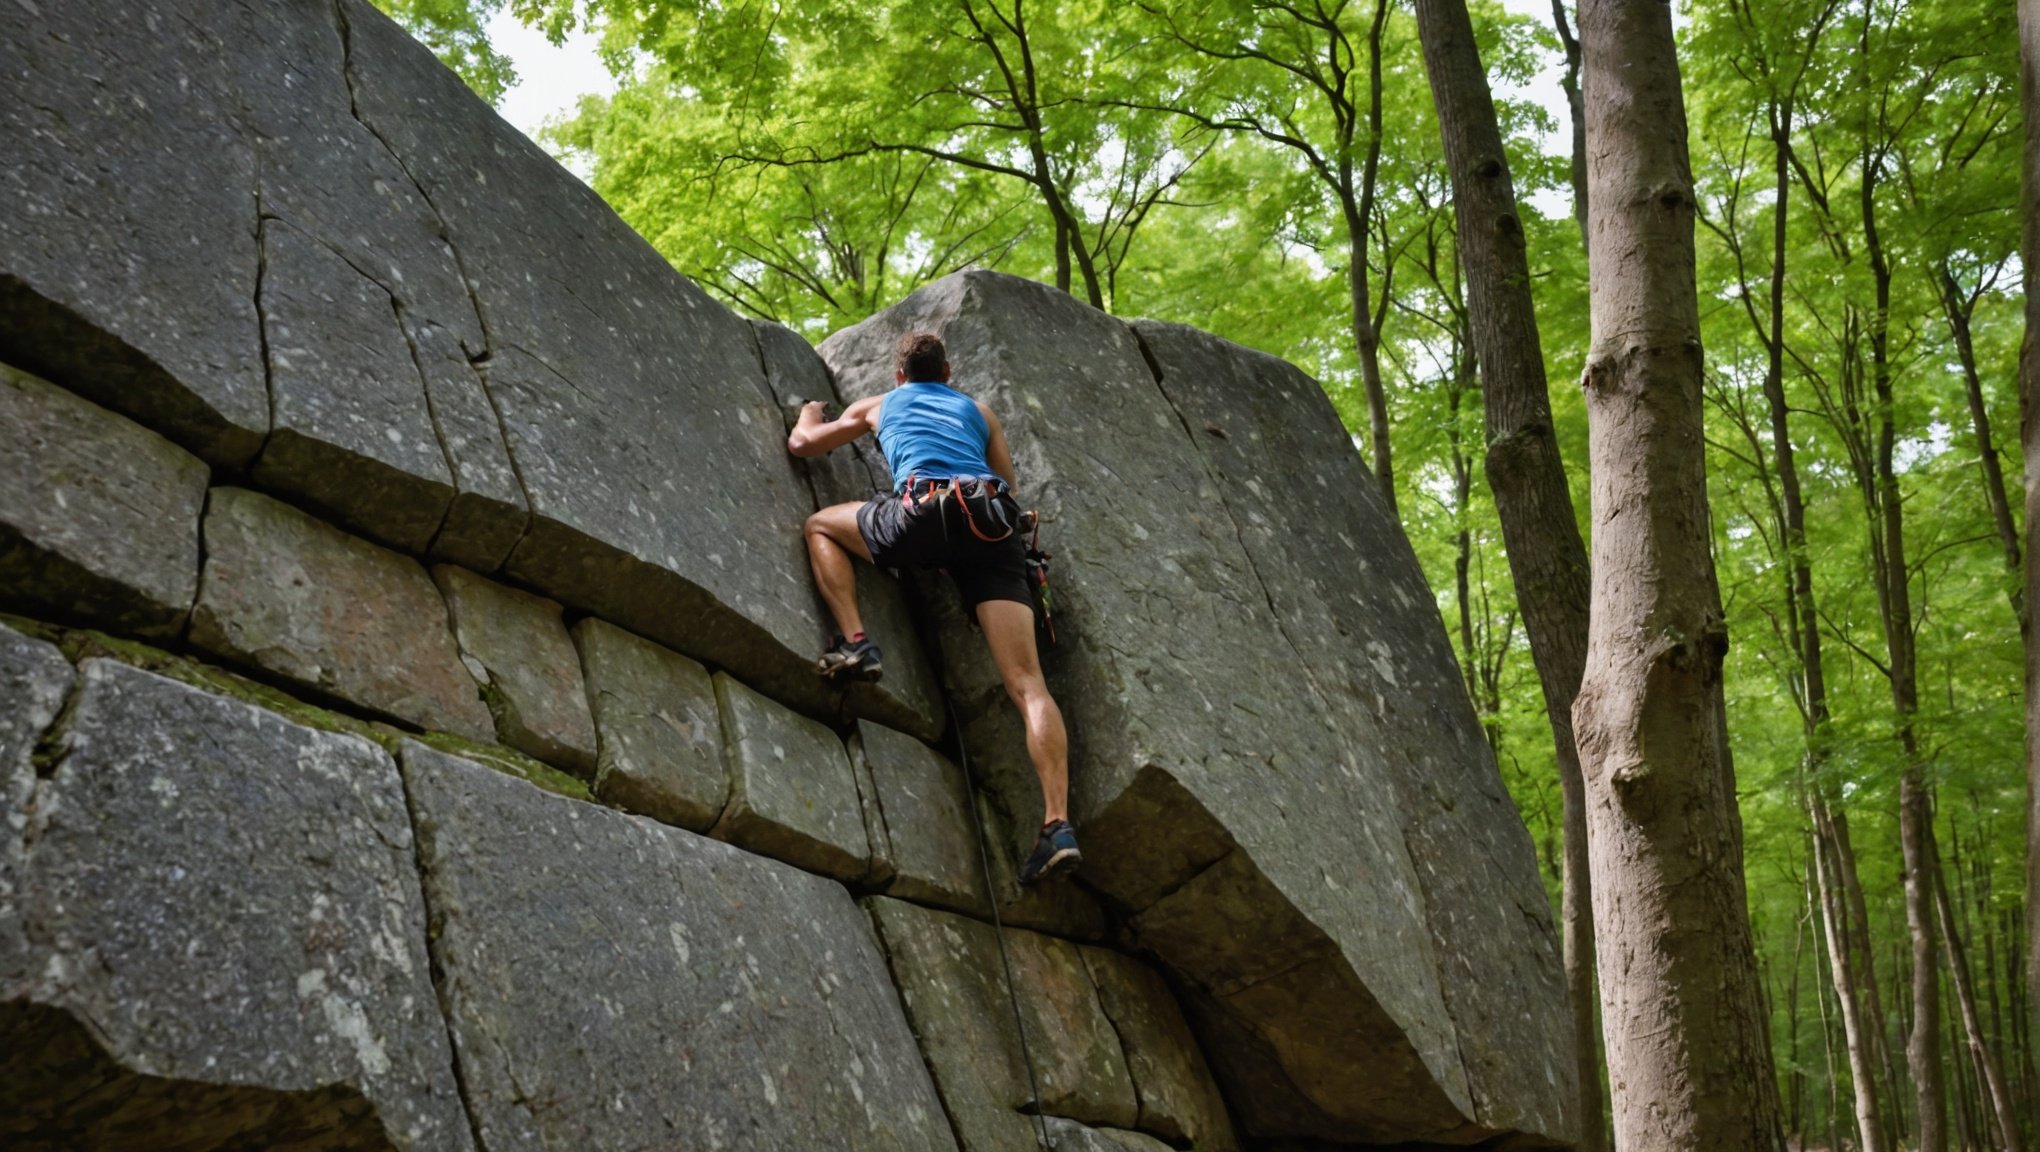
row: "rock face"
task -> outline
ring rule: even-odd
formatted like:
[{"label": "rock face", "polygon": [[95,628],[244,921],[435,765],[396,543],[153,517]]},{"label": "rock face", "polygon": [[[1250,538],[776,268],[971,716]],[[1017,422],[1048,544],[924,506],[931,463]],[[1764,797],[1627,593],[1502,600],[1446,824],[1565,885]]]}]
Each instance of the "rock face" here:
[{"label": "rock face", "polygon": [[[1254,353],[1162,328],[1132,329],[1043,286],[993,273],[959,273],[821,345],[842,393],[862,397],[890,387],[892,346],[905,330],[932,329],[947,341],[957,385],[1001,413],[1026,496],[1050,521],[1065,645],[1044,660],[1072,727],[1073,811],[1086,831],[1086,879],[1132,910],[1136,938],[1194,984],[1229,1040],[1219,1072],[1255,1134],[1335,1140],[1468,1140],[1516,1128],[1565,1141],[1563,1019],[1548,912],[1534,891],[1534,861],[1461,692],[1450,687],[1451,659],[1408,547],[1363,482],[1331,408],[1301,374],[1274,375]],[[1012,813],[1032,812],[1032,778],[1009,711],[998,706],[995,676],[952,619],[943,629],[950,687],[964,703],[973,758]],[[1504,1022],[1501,999],[1529,977],[1533,1011]],[[1473,829],[1479,876],[1445,878],[1469,845],[1450,838]],[[1491,1061],[1491,1040],[1519,1049]]]},{"label": "rock face", "polygon": [[547,1148],[813,1148],[913,1152],[955,1149],[947,1124],[886,976],[872,929],[844,890],[834,883],[693,834],[546,795],[518,781],[413,744],[402,756],[417,808],[435,951],[477,1129],[489,1152]]},{"label": "rock face", "polygon": [[729,789],[719,709],[711,676],[700,664],[590,616],[574,628],[599,739],[596,791],[607,802],[696,832],[707,832],[723,811]]},{"label": "rock face", "polygon": [[214,489],[205,521],[206,562],[203,591],[194,613],[190,638],[198,647],[326,695],[338,696],[416,725],[485,740],[493,738],[495,727],[449,631],[445,604],[423,569],[414,561],[349,536],[268,497],[238,488]]},{"label": "rock face", "polygon": [[[0,608],[28,616],[0,635],[0,1136],[7,1148],[695,1148],[1030,1149],[1044,1125],[1061,1147],[1120,1152],[1382,1144],[1559,1147],[1576,1129],[1556,950],[1527,839],[1498,782],[1419,571],[1317,386],[1290,366],[1175,325],[1119,322],[1044,286],[984,272],[949,277],[822,346],[718,305],[365,0],[22,0],[0,6],[0,214],[0,401]],[[887,657],[880,685],[830,686],[811,667],[828,630],[799,536],[805,516],[889,484],[870,444],[804,463],[783,451],[794,406],[887,388],[900,331],[942,332],[963,387],[1000,410],[1028,498],[1049,516],[1062,642],[1043,662],[1072,726],[1073,802],[1088,859],[1077,881],[1020,890],[1013,875],[1041,811],[1017,716],[944,580],[860,569],[860,604]]]},{"label": "rock face", "polygon": [[0,488],[0,586],[15,590],[16,605],[61,619],[100,622],[144,635],[173,635],[182,625],[196,593],[199,559],[197,524],[205,499],[208,471],[201,462],[154,433],[63,390],[0,364]]},{"label": "rock face", "polygon": [[885,891],[900,898],[983,915],[986,903],[979,849],[974,837],[970,787],[959,767],[916,739],[878,724],[860,724],[857,753],[863,760],[885,837],[884,859],[892,877]]},{"label": "rock face", "polygon": [[562,620],[559,604],[494,583],[456,566],[438,565],[431,576],[445,596],[460,651],[479,681],[496,725],[496,734],[505,745],[592,780],[596,768],[597,740],[577,652]]},{"label": "rock face", "polygon": [[29,812],[9,808],[10,836],[25,840],[16,906],[34,930],[25,954],[0,972],[0,1027],[13,1068],[0,1084],[0,1133],[51,1148],[114,1146],[174,1123],[199,1147],[371,1147],[342,1141],[378,1134],[377,1146],[401,1149],[472,1149],[424,950],[424,916],[403,792],[391,757],[363,739],[300,727],[270,713],[106,661],[88,661],[54,775],[37,786]]},{"label": "rock face", "polygon": [[722,716],[731,780],[729,800],[713,833],[735,844],[849,882],[866,878],[872,854],[856,775],[843,742],[825,726],[782,708],[725,674],[716,675],[715,689]]},{"label": "rock face", "polygon": [[38,777],[32,759],[36,743],[55,720],[74,679],[73,670],[55,647],[0,625],[0,818],[0,898],[0,979],[11,980],[27,969],[28,943],[23,933],[20,871],[24,850],[23,838]]},{"label": "rock face", "polygon": [[[989,924],[879,896],[866,901],[884,941],[909,1017],[966,1152],[1027,1152],[1037,1146],[1033,1122],[1021,1110],[1031,1108],[1036,1084],[1044,1114],[1121,1128],[1133,1128],[1139,1107],[1118,1038],[1097,997],[1075,944],[1015,928],[1006,933],[1020,1015],[1028,1032],[1025,1052],[1004,978],[997,937]],[[1031,1054],[1037,1079],[1030,1084],[1026,1056]]]}]

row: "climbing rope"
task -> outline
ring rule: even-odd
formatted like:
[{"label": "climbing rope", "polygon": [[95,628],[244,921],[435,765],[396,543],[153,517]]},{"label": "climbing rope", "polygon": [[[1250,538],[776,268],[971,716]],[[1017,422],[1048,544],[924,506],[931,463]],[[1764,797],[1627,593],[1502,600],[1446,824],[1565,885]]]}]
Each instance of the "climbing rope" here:
[{"label": "climbing rope", "polygon": [[1037,1071],[1031,1054],[1023,1012],[1020,1005],[999,909],[999,902],[990,867],[987,839],[968,768],[968,754],[959,717],[953,699],[946,701],[952,730],[957,734],[957,749],[979,850],[981,869],[998,945],[1009,1002],[1013,1014],[1027,1076],[1039,1148],[1054,1152],[1054,1146],[1043,1115]]}]

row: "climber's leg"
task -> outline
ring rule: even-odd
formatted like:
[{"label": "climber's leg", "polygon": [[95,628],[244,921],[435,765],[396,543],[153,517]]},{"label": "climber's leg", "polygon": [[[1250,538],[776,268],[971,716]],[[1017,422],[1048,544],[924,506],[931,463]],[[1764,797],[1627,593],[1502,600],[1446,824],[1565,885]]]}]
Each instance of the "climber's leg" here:
[{"label": "climber's leg", "polygon": [[989,599],[976,604],[976,614],[1009,697],[1020,710],[1025,727],[1027,746],[1043,793],[1044,811],[1043,826],[1032,854],[1022,867],[1020,880],[1027,884],[1071,867],[1082,858],[1067,819],[1067,733],[1060,710],[1048,690],[1039,664],[1033,604],[1007,599]]},{"label": "climber's leg", "polygon": [[814,513],[805,521],[804,536],[816,584],[842,635],[853,636],[864,631],[856,600],[855,575],[852,556],[869,560],[870,554],[858,525],[857,513],[863,504],[851,502],[830,506]]}]

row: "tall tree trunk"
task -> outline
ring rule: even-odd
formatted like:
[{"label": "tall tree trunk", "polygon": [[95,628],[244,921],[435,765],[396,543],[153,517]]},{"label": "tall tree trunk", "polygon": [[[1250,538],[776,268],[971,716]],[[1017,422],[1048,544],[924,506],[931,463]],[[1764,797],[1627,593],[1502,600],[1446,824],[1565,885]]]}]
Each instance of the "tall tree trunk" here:
[{"label": "tall tree trunk", "polygon": [[1936,893],[1940,925],[1950,975],[1957,1001],[1966,1042],[2000,1136],[2000,1147],[2006,1152],[2023,1152],[2018,1113],[2011,1099],[2009,1088],[1995,1053],[1985,1044],[1961,936],[1957,931],[1944,873],[1936,867]]},{"label": "tall tree trunk", "polygon": [[1896,423],[1889,357],[1889,324],[1892,275],[1877,223],[1876,198],[1882,157],[1866,145],[1860,199],[1866,251],[1875,299],[1868,330],[1876,411],[1875,492],[1882,533],[1881,545],[1872,548],[1887,653],[1890,687],[1900,759],[1900,836],[1904,867],[1904,901],[1912,952],[1912,1024],[1906,1048],[1916,1096],[1919,1152],[1946,1152],[1945,1093],[1943,1079],[1932,855],[1932,794],[1925,777],[1916,729],[1918,703],[1917,666],[1904,529],[1903,501],[1895,470]]},{"label": "tall tree trunk", "polygon": [[1875,1003],[1874,967],[1868,964],[1868,948],[1858,950],[1853,941],[1867,930],[1851,853],[1847,850],[1846,817],[1836,810],[1840,792],[1825,779],[1829,710],[1818,608],[1807,541],[1806,510],[1784,387],[1786,278],[1789,252],[1788,228],[1792,181],[1791,157],[1794,110],[1791,94],[1772,100],[1766,112],[1773,153],[1772,246],[1765,321],[1755,326],[1767,353],[1762,389],[1768,410],[1772,453],[1778,478],[1778,533],[1788,555],[1785,595],[1793,651],[1799,662],[1807,808],[1816,829],[1815,861],[1821,881],[1823,921],[1832,957],[1831,970],[1847,1041],[1858,1130],[1864,1152],[1888,1148],[1878,1094],[1881,1014],[1864,1006]]},{"label": "tall tree trunk", "polygon": [[[2040,604],[2040,566],[2029,561],[2040,547],[2040,0],[2018,0],[2021,89],[2026,128],[2023,150],[2022,209],[2022,258],[2025,306],[2025,335],[2020,358],[2021,427],[2025,483],[2025,604]],[[2026,828],[2026,981],[2029,1044],[2040,1037],[2040,649],[2028,625],[2025,637],[2026,676],[2025,681],[2026,753],[2028,796]]]},{"label": "tall tree trunk", "polygon": [[1971,330],[1972,301],[1968,299],[1945,262],[1934,270],[1943,308],[1962,365],[1967,396],[1987,500],[2005,558],[2009,598],[2023,628],[2026,610],[2017,582],[2021,566],[2021,551],[2017,532],[2010,510],[2001,466],[1976,361]]},{"label": "tall tree trunk", "polygon": [[1349,203],[1345,215],[1349,240],[1351,324],[1369,414],[1372,469],[1393,516],[1399,514],[1395,486],[1389,424],[1379,351],[1379,338],[1370,309],[1371,298],[1367,251],[1369,244],[1367,220],[1357,203]]},{"label": "tall tree trunk", "polygon": [[1753,953],[1722,686],[1727,636],[1713,564],[1706,487],[1692,181],[1670,5],[1629,0],[1583,0],[1580,13],[1587,105],[1592,343],[1584,379],[1590,430],[1593,513],[1592,615],[1586,669],[1574,715],[1588,800],[1589,846],[1616,1145],[1621,1148],[1723,1152],[1777,1148],[1782,1140],[1771,1055]]},{"label": "tall tree trunk", "polygon": [[1596,1011],[1594,920],[1588,862],[1586,804],[1571,715],[1586,661],[1590,577],[1550,412],[1548,386],[1532,300],[1524,235],[1492,97],[1463,0],[1421,0],[1415,10],[1452,184],[1460,260],[1467,278],[1466,300],[1485,399],[1488,477],[1553,736],[1563,805],[1562,949],[1572,1007],[1582,1152],[1599,1152],[1606,1147]]},{"label": "tall tree trunk", "polygon": [[1552,0],[1553,26],[1565,57],[1566,68],[1560,79],[1561,88],[1566,96],[1571,130],[1570,180],[1573,197],[1573,213],[1585,244],[1588,238],[1588,194],[1586,170],[1586,120],[1580,79],[1582,58],[1580,45],[1569,23],[1566,0]]},{"label": "tall tree trunk", "polygon": [[1838,807],[1831,807],[1828,814],[1831,825],[1838,869],[1849,904],[1850,943],[1857,953],[1859,984],[1866,993],[1865,1007],[1869,1018],[1876,1026],[1872,1029],[1873,1048],[1887,1100],[1892,1104],[1884,1116],[1890,1137],[1897,1146],[1904,1146],[1909,1134],[1903,1109],[1898,1102],[1902,1082],[1885,1030],[1886,1017],[1881,987],[1878,981],[1874,947],[1869,934],[1870,921],[1854,853],[1847,812]]},{"label": "tall tree trunk", "polygon": [[1842,923],[1844,902],[1837,879],[1833,876],[1832,831],[1823,799],[1816,792],[1806,800],[1815,820],[1814,863],[1825,932],[1831,957],[1834,987],[1840,1007],[1852,1078],[1857,1124],[1862,1152],[1882,1152],[1887,1148],[1876,1091],[1877,1080],[1869,1035],[1880,1023],[1864,1019],[1857,987],[1846,959],[1849,949]]},{"label": "tall tree trunk", "polygon": [[1387,0],[1377,0],[1368,38],[1369,66],[1369,93],[1365,129],[1364,153],[1357,192],[1353,186],[1351,122],[1339,164],[1340,194],[1349,242],[1349,274],[1353,332],[1369,413],[1373,470],[1392,514],[1398,514],[1389,425],[1379,349],[1379,327],[1372,311],[1367,254],[1375,203],[1382,138],[1383,92],[1381,40],[1387,16]]}]

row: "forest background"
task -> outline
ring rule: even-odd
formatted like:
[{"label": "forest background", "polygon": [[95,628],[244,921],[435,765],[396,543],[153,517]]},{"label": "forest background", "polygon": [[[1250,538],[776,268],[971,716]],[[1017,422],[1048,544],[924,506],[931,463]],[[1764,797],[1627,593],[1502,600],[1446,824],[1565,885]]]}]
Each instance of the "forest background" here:
[{"label": "forest background", "polygon": [[[2018,358],[2021,335],[2019,37],[2012,5],[1990,0],[1725,0],[1676,13],[1694,179],[1713,550],[1731,641],[1725,674],[1750,913],[1785,1126],[1798,1147],[1916,1146],[1921,1064],[1909,1056],[1917,936],[1904,908],[1900,780],[1911,771],[1928,797],[1950,936],[1935,947],[1950,1147],[2007,1148],[1979,1052],[1997,1062],[2028,1144],[2039,1095],[2025,981],[2022,679]],[[1320,380],[1394,503],[1434,588],[1470,694],[1562,906],[1561,770],[1486,472],[1489,444],[1444,149],[1413,10],[1388,0],[963,0],[717,3],[695,0],[379,0],[492,101],[516,80],[484,29],[505,8],[554,39],[593,32],[617,86],[551,123],[542,137],[681,271],[737,307],[819,338],[960,267],[990,267],[1055,283],[1113,313],[1184,321],[1296,362]],[[1588,534],[1587,429],[1579,382],[1589,346],[1579,50],[1566,0],[1539,19],[1478,2],[1470,7],[1515,181],[1553,418],[1580,534]],[[1568,116],[1508,95],[1549,69],[1562,74]]]}]

